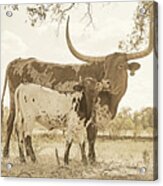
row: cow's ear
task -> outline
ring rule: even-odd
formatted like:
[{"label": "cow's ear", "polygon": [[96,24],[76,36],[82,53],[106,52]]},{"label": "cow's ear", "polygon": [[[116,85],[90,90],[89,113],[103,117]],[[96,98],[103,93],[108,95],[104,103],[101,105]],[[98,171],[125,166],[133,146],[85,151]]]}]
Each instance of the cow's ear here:
[{"label": "cow's ear", "polygon": [[135,62],[128,64],[128,70],[130,70],[130,74],[131,76],[135,75],[135,71],[139,69],[141,66],[139,63]]},{"label": "cow's ear", "polygon": [[78,91],[82,91],[83,89],[83,85],[78,84],[73,86],[73,90]]}]

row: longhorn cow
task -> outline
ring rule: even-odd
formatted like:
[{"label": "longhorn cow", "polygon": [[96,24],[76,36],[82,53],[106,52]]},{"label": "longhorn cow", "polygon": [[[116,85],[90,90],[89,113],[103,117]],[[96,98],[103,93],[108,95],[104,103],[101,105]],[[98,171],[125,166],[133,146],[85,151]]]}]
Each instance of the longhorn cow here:
[{"label": "longhorn cow", "polygon": [[[133,53],[115,53],[104,56],[97,57],[89,56],[82,54],[75,49],[70,38],[69,29],[69,19],[67,20],[66,33],[66,39],[68,47],[72,54],[77,58],[87,63],[86,64],[74,65],[63,65],[52,63],[48,63],[40,61],[34,58],[23,59],[19,58],[9,63],[6,72],[4,87],[2,97],[2,111],[3,109],[3,103],[7,82],[8,82],[10,98],[10,105],[9,116],[7,122],[7,135],[4,148],[3,155],[6,158],[9,154],[9,147],[10,139],[13,128],[13,123],[15,115],[15,111],[14,94],[17,87],[22,83],[28,83],[26,82],[37,84],[48,88],[55,89],[66,89],[64,90],[72,89],[73,85],[81,79],[83,80],[87,77],[91,77],[98,81],[102,81],[108,84],[110,88],[109,91],[107,89],[100,92],[98,97],[101,101],[99,103],[102,109],[106,112],[105,118],[106,125],[109,120],[114,118],[116,114],[119,102],[126,92],[127,86],[128,75],[127,71],[129,70],[133,76],[134,72],[140,68],[140,64],[136,63],[129,63],[130,60],[132,60],[145,57],[151,53],[153,46],[153,31],[152,33],[153,19],[151,15],[150,19],[149,40],[149,44],[147,48],[142,51]],[[94,146],[96,133],[97,129],[95,125],[93,125],[88,128],[87,132],[89,145],[89,159],[94,161],[95,159]],[[100,115],[99,120],[103,117]],[[111,118],[107,117],[111,115]]]}]

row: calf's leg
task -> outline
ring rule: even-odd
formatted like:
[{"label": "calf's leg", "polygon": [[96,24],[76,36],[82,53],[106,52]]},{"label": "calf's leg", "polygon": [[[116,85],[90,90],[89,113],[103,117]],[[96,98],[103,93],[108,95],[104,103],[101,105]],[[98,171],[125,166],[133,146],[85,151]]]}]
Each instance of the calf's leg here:
[{"label": "calf's leg", "polygon": [[95,151],[94,147],[97,134],[97,128],[95,124],[91,123],[90,123],[87,128],[87,136],[89,148],[89,152],[88,155],[90,163],[91,163],[95,162],[96,158]]},{"label": "calf's leg", "polygon": [[81,150],[82,162],[85,164],[87,164],[87,161],[85,149],[85,141],[79,144]]},{"label": "calf's leg", "polygon": [[20,162],[24,163],[26,160],[25,161],[24,150],[24,142],[23,138],[24,134],[23,136],[23,131],[18,131],[18,129],[16,129],[16,133],[18,140],[18,144],[19,154]]},{"label": "calf's leg", "polygon": [[28,157],[29,155],[31,159],[34,163],[36,161],[36,157],[32,146],[32,140],[31,136],[27,135],[25,138],[25,143],[26,153]]},{"label": "calf's leg", "polygon": [[69,141],[66,141],[66,144],[64,156],[64,163],[68,165],[69,161],[69,154],[72,143],[72,139],[69,143]]}]

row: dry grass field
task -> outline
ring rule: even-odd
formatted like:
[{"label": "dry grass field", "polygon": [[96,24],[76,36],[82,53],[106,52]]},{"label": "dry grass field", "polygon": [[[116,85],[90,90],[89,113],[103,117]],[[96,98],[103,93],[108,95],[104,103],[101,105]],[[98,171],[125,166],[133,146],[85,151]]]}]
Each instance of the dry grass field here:
[{"label": "dry grass field", "polygon": [[[75,178],[98,179],[122,179],[145,180],[153,180],[153,144],[152,139],[136,139],[136,141],[133,139],[123,139],[119,140],[103,138],[97,138],[96,145],[96,162],[92,165],[83,165],[80,160],[80,150],[78,144],[73,144],[70,154],[70,162],[68,166],[64,166],[63,159],[65,139],[62,134],[58,134],[52,135],[52,131],[51,133],[38,134],[34,134],[33,139],[33,144],[36,154],[37,158],[37,162],[33,163],[29,160],[23,164],[19,162],[18,154],[17,141],[14,135],[12,138],[10,154],[10,159],[3,159],[2,164],[2,176],[19,177],[31,177],[36,178],[40,177],[53,178],[70,178],[77,179]],[[60,162],[60,166],[57,162],[55,151],[56,147],[57,148]],[[11,170],[7,170],[7,163],[11,163],[12,167]],[[140,173],[140,169],[144,167],[145,168],[145,172]]]}]

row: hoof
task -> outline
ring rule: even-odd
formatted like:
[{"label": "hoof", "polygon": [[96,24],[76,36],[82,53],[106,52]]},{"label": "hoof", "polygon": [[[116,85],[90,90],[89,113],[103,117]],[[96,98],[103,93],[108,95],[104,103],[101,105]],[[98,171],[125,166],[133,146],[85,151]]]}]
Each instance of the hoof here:
[{"label": "hoof", "polygon": [[3,153],[3,157],[5,158],[9,158],[9,151],[5,146]]},{"label": "hoof", "polygon": [[82,161],[83,165],[87,165],[88,164],[87,159],[86,157],[82,159]]},{"label": "hoof", "polygon": [[65,167],[66,166],[69,165],[69,162],[64,162]]},{"label": "hoof", "polygon": [[65,166],[69,164],[69,161],[68,160],[64,160],[64,164]]},{"label": "hoof", "polygon": [[24,159],[20,159],[20,163],[26,163],[26,160]]},{"label": "hoof", "polygon": [[9,158],[9,150],[6,145],[3,150],[3,157],[5,158]]},{"label": "hoof", "polygon": [[25,158],[21,157],[23,158],[20,158],[20,162],[22,163],[26,163],[26,162]]},{"label": "hoof", "polygon": [[36,161],[36,157],[31,157],[31,160],[34,164]]},{"label": "hoof", "polygon": [[94,165],[96,161],[94,157],[93,158],[89,158],[89,161],[92,166],[93,163]]}]

